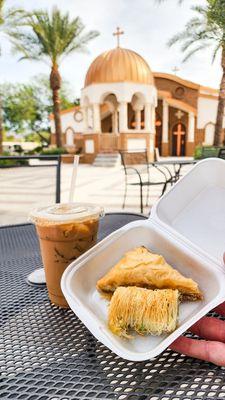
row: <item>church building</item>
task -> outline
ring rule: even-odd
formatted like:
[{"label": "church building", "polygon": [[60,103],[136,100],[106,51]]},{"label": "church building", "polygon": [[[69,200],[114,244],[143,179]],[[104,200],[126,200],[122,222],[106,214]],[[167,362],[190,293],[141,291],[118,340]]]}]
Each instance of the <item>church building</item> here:
[{"label": "church building", "polygon": [[[192,156],[196,145],[200,144],[213,145],[218,98],[218,91],[183,79],[175,75],[150,71],[150,67],[143,57],[131,50],[121,48],[119,44],[119,35],[123,33],[117,27],[117,47],[101,54],[92,62],[87,72],[83,88],[81,92],[81,104],[61,112],[63,135],[63,143],[70,153],[78,150],[83,153],[82,161],[88,163],[93,163],[97,155],[116,153],[119,149],[132,151],[144,149],[148,150],[150,160],[154,158],[154,149],[158,148],[160,156]],[[51,143],[55,145],[54,120],[50,114],[51,130]]]}]

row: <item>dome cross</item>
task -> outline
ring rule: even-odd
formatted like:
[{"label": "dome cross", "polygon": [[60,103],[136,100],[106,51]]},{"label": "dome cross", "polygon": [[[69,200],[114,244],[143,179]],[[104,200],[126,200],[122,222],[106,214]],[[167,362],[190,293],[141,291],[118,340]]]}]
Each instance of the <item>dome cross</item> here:
[{"label": "dome cross", "polygon": [[172,69],[172,72],[173,70],[175,77],[177,74],[180,70],[177,66],[176,66],[175,65]]},{"label": "dome cross", "polygon": [[116,29],[116,32],[112,33],[114,34],[112,35],[117,37],[117,47],[120,47],[120,36],[124,34],[124,30],[123,32],[118,26]]}]

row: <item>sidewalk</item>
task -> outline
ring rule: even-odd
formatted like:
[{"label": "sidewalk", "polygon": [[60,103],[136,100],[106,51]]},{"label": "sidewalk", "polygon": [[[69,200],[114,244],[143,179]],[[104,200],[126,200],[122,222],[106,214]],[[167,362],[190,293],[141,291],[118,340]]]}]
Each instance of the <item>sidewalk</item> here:
[{"label": "sidewalk", "polygon": [[[53,203],[55,202],[55,175],[56,171],[55,167],[36,167],[34,168],[23,167],[19,168],[0,169],[0,225],[13,224],[25,222],[30,211],[35,207]],[[79,202],[89,202],[99,204],[104,207],[106,212],[111,211],[122,211],[122,206],[124,190],[124,174],[121,167],[115,168],[104,168],[81,164],[78,171],[77,186],[74,199]],[[61,201],[65,203],[68,199],[70,182],[72,170],[72,165],[68,164],[62,164],[61,195]],[[125,211],[140,212],[139,203],[139,187],[128,187],[128,193]],[[157,200],[161,192],[161,185],[150,188],[150,208]],[[155,170],[151,177],[157,180],[157,173]],[[188,166],[183,168],[183,174],[192,167]],[[145,213],[148,214],[149,207],[145,207]]]}]

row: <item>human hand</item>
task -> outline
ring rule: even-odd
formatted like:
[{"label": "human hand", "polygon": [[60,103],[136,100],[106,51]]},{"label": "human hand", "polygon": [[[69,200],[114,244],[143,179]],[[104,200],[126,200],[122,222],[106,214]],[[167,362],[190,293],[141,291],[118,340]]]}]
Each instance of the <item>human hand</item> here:
[{"label": "human hand", "polygon": [[[219,366],[225,366],[225,321],[223,321],[213,317],[204,317],[193,325],[189,330],[193,333],[197,335],[204,340],[197,340],[181,336],[170,345],[170,348],[173,350],[191,357],[197,358],[206,361],[213,363]],[[225,318],[225,302],[220,305],[213,310]],[[223,257],[225,265],[225,252]]]}]

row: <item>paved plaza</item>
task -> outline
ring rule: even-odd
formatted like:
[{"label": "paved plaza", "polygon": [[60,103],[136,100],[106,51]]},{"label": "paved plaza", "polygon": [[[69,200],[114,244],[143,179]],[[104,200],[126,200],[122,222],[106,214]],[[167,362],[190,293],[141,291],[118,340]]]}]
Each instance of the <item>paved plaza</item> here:
[{"label": "paved plaza", "polygon": [[[30,211],[36,206],[50,204],[55,201],[55,178],[56,168],[52,166],[23,167],[0,169],[0,225],[14,224],[26,222]],[[79,166],[75,196],[75,201],[90,202],[103,205],[106,211],[122,211],[122,206],[124,190],[124,173],[122,167],[111,168],[95,167],[91,165],[84,164]],[[62,164],[61,202],[68,201],[70,181],[72,172],[72,164]],[[139,203],[139,188],[130,186],[128,189],[127,201],[125,211],[140,212]],[[150,197],[149,206],[144,209],[147,216],[151,207],[157,200],[162,190],[162,185],[158,186],[150,187]],[[158,172],[154,169],[151,175],[151,179],[156,180],[163,180]],[[184,166],[182,172],[184,175],[192,166]]]}]

